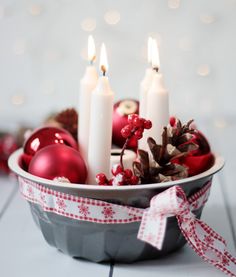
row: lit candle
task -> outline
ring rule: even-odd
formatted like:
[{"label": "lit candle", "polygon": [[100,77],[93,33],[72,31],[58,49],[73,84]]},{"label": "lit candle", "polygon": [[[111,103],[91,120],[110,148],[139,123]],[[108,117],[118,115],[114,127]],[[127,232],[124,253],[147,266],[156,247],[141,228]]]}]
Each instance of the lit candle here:
[{"label": "lit candle", "polygon": [[110,87],[109,81],[106,75],[108,68],[107,58],[105,46],[103,43],[101,49],[100,64],[100,68],[103,74],[99,79],[96,87],[92,94],[91,105],[90,130],[89,142],[88,163],[88,184],[95,184],[95,178],[98,173],[103,173],[109,176],[110,166],[111,145],[112,137],[112,124],[113,104],[114,94]]},{"label": "lit candle", "polygon": [[169,96],[168,92],[165,87],[164,82],[163,75],[159,72],[160,64],[159,53],[156,41],[153,41],[152,58],[152,65],[154,73],[152,83],[147,95],[147,119],[151,120],[153,124],[151,129],[146,132],[147,137],[151,137],[155,139],[158,144],[162,144],[162,137],[163,127],[168,125],[169,119]]},{"label": "lit candle", "polygon": [[[150,36],[148,39],[147,48],[147,56],[148,64],[150,64],[150,67],[147,68],[145,74],[144,78],[141,83],[140,86],[139,109],[139,113],[140,117],[145,118],[147,118],[147,94],[150,87],[151,86],[154,73],[151,66],[152,62],[152,50],[153,40]],[[146,136],[144,136],[143,139],[139,140],[138,145],[139,143],[139,149],[145,149],[146,147]]]},{"label": "lit candle", "polygon": [[86,69],[85,73],[80,83],[80,88],[79,111],[79,120],[78,135],[79,149],[82,156],[87,165],[88,153],[88,148],[90,119],[91,101],[91,95],[96,86],[98,77],[96,69],[93,63],[96,57],[95,44],[92,36],[88,36],[88,60],[90,64]]}]

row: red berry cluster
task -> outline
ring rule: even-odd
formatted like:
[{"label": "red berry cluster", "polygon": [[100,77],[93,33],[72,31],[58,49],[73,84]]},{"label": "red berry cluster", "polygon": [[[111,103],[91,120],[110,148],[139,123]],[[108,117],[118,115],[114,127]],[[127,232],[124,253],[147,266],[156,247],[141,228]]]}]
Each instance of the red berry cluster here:
[{"label": "red berry cluster", "polygon": [[124,170],[119,164],[115,164],[117,165],[114,165],[111,172],[113,176],[109,181],[105,174],[101,173],[96,175],[96,182],[99,184],[97,185],[106,186],[114,186],[133,185],[137,185],[139,181],[139,178],[133,174],[132,170],[128,169],[126,169]]},{"label": "red berry cluster", "polygon": [[145,120],[144,118],[140,118],[137,114],[132,114],[128,116],[128,125],[127,125],[121,130],[121,134],[124,138],[129,139],[134,136],[137,140],[140,140],[143,136],[144,129],[150,129],[152,126],[152,122],[149,120]]},{"label": "red berry cluster", "polygon": [[140,140],[143,136],[144,129],[150,129],[152,126],[152,122],[143,118],[141,118],[136,114],[132,114],[128,116],[128,125],[127,125],[121,130],[121,134],[126,140],[122,149],[120,156],[120,164],[115,165],[112,169],[112,173],[113,177],[109,180],[106,176],[105,174],[101,173],[96,175],[96,181],[99,185],[112,186],[135,185],[139,184],[139,178],[133,174],[132,170],[128,169],[124,169],[123,162],[123,156],[126,148],[129,142],[133,137],[137,139],[138,140]]}]

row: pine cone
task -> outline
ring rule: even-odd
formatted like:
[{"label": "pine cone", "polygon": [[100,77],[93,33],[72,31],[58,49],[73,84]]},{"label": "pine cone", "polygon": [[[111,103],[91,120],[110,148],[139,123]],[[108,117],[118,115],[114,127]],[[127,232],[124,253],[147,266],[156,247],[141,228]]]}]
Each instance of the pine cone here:
[{"label": "pine cone", "polygon": [[55,116],[55,121],[59,123],[61,126],[61,127],[65,129],[72,134],[72,136],[77,140],[78,119],[78,114],[74,108],[70,108],[72,109],[67,109],[61,112]]},{"label": "pine cone", "polygon": [[188,168],[180,164],[172,163],[172,160],[178,159],[187,155],[191,152],[198,151],[200,145],[194,143],[193,139],[194,135],[198,131],[190,127],[193,120],[189,121],[187,124],[182,126],[181,122],[177,120],[175,125],[173,126],[164,127],[164,130],[162,136],[162,145],[158,145],[153,138],[148,138],[147,142],[153,159],[150,160],[148,152],[142,150],[138,150],[139,161],[133,163],[134,174],[140,178],[142,184],[165,182],[168,181],[182,179],[188,177]]}]

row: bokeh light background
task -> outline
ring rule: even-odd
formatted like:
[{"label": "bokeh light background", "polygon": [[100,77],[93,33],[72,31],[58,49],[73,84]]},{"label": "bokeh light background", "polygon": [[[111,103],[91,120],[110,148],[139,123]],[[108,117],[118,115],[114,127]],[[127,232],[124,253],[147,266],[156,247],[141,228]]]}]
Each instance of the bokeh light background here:
[{"label": "bokeh light background", "polygon": [[121,0],[117,1],[99,0],[42,0],[38,1],[24,0],[0,0],[0,127],[23,123],[32,124],[37,124],[50,113],[66,107],[77,106],[79,89],[79,82],[84,72],[86,64],[87,38],[90,33],[94,36],[98,50],[104,41],[108,51],[109,71],[108,75],[117,100],[123,98],[138,98],[139,92],[139,85],[147,65],[146,58],[146,44],[149,34],[157,39],[160,47],[161,69],[164,75],[167,88],[170,92],[171,113],[186,119],[190,117],[199,120],[203,118],[219,124],[224,124],[224,119],[236,117],[236,94],[235,90],[236,70],[236,38],[235,34],[236,18],[236,0],[149,0],[145,1],[137,0]]}]

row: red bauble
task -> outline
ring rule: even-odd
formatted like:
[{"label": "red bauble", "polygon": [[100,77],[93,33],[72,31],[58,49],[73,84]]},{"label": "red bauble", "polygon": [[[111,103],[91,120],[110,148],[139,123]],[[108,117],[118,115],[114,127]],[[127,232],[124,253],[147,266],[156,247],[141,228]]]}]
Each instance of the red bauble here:
[{"label": "red bauble", "polygon": [[29,173],[44,178],[52,180],[56,178],[66,178],[72,183],[76,183],[81,184],[85,183],[87,176],[87,170],[84,161],[81,156],[79,152],[72,148],[65,145],[50,145],[45,147],[37,152],[32,159],[29,166]]},{"label": "red bauble", "polygon": [[24,145],[24,153],[31,156],[35,155],[36,152],[45,147],[49,145],[56,145],[54,144],[66,145],[72,147],[72,148],[77,149],[77,143],[70,133],[63,129],[55,127],[45,127],[37,129],[36,129],[25,142]]},{"label": "red bauble", "polygon": [[205,171],[206,170],[210,168],[214,163],[214,156],[211,152],[210,146],[206,138],[205,137],[200,131],[197,131],[191,135],[194,137],[186,143],[193,143],[198,145],[198,149],[193,151],[189,152],[187,156],[185,156],[172,160],[172,162],[186,166],[188,169],[188,174],[189,176],[193,176]]},{"label": "red bauble", "polygon": [[25,154],[26,153],[22,153],[21,158],[20,156],[19,164],[22,169],[26,171],[28,171],[29,165],[33,157],[33,156]]},{"label": "red bauble", "polygon": [[[121,134],[121,130],[124,126],[128,125],[128,115],[131,114],[138,114],[139,112],[139,102],[135,100],[130,99],[126,99],[118,102],[114,105],[113,112],[113,129],[112,138],[113,144],[118,145],[116,146],[122,147],[125,141],[125,139]],[[137,140],[138,139],[132,138],[129,143],[128,148],[137,149]]]},{"label": "red bauble", "polygon": [[188,174],[189,176],[193,176],[203,172],[210,168],[214,163],[214,156],[210,151],[210,153],[194,156],[189,155],[185,157],[172,161],[175,163],[177,163],[186,166],[188,169]]},{"label": "red bauble", "polygon": [[7,133],[0,133],[0,173],[8,174],[10,173],[10,169],[8,167],[8,159],[9,157],[18,147],[16,138],[12,135]]}]

